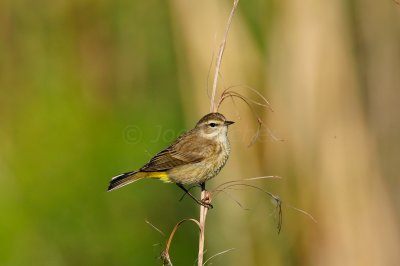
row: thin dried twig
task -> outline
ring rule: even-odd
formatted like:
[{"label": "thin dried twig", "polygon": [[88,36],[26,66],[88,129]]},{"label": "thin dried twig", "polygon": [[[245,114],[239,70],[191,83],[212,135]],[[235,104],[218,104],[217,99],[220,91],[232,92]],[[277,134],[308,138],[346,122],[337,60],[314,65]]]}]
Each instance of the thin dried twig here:
[{"label": "thin dried twig", "polygon": [[198,220],[191,218],[187,218],[189,219],[184,219],[177,223],[174,227],[171,233],[167,242],[166,249],[168,252],[170,247],[170,246],[172,242],[174,236],[179,227],[185,222],[191,221],[192,222],[196,224],[200,229],[200,224]]},{"label": "thin dried twig", "polygon": [[256,189],[270,196],[273,201],[273,203],[276,207],[278,218],[278,222],[277,224],[278,234],[281,230],[283,217],[282,219],[282,204],[301,213],[305,215],[311,219],[315,224],[318,221],[308,212],[288,204],[284,202],[277,196],[268,191],[256,186],[244,183],[243,182],[249,181],[253,181],[265,179],[280,179],[280,176],[261,176],[257,177],[235,180],[229,181],[221,184],[216,187],[212,192],[215,198],[218,194],[222,192],[226,194],[238,204],[242,208],[243,208],[242,204],[232,197],[226,190],[230,190],[235,189],[239,186],[248,187]]},{"label": "thin dried twig", "polygon": [[282,179],[282,177],[278,176],[260,176],[258,177],[254,177],[250,178],[240,179],[228,181],[219,185],[212,191],[213,193],[220,189],[222,187],[229,184],[238,183],[248,181],[252,181],[266,179]]},{"label": "thin dried twig", "polygon": [[[226,191],[226,189],[222,190],[214,190],[219,193],[219,192],[223,192],[224,193],[231,199],[241,208],[244,210],[246,210],[247,211],[251,209],[244,207],[242,203],[231,195],[231,194]],[[235,189],[238,190],[240,189]],[[231,187],[230,189],[232,189]]]},{"label": "thin dried twig", "polygon": [[[258,176],[260,177],[255,177],[243,179],[245,181],[252,181],[256,180],[269,179],[282,179],[282,177],[278,176]],[[238,181],[237,179],[236,181]]]},{"label": "thin dried twig", "polygon": [[216,257],[218,256],[234,250],[235,250],[235,248],[231,248],[226,250],[225,250],[221,252],[215,254],[206,260],[203,265],[205,265],[210,261]]},{"label": "thin dried twig", "polygon": [[241,119],[240,113],[237,109],[237,106],[235,100],[236,99],[232,96],[231,95],[231,100],[234,107],[234,109],[236,112],[236,116],[237,116],[240,121]]},{"label": "thin dried twig", "polygon": [[267,104],[269,109],[273,112],[274,112],[270,103],[262,94],[255,89],[250,86],[246,85],[233,85],[228,88],[229,89],[238,88],[242,88],[247,89],[254,93],[258,96]]},{"label": "thin dried twig", "polygon": [[227,98],[233,96],[240,98],[247,103],[252,103],[260,106],[269,108],[269,106],[268,105],[261,102],[256,101],[244,96],[239,93],[235,91],[233,91],[225,90],[221,95],[221,96],[218,102],[217,109],[218,110],[223,101]]},{"label": "thin dried twig", "polygon": [[[245,98],[249,101],[261,106],[266,107],[271,111],[273,112],[274,111],[271,106],[271,105],[267,99],[259,92],[253,88],[249,86],[243,85],[236,85],[228,87],[224,90],[218,102],[217,109],[217,111],[224,100],[225,97],[224,96],[231,93],[234,93],[241,96],[241,97]],[[262,101],[256,101],[248,98],[233,90],[235,88],[244,88],[249,90],[257,95]]]},{"label": "thin dried twig", "polygon": [[221,100],[223,101],[225,99],[229,97],[233,99],[235,97],[240,99],[247,104],[250,109],[255,117],[257,118],[258,125],[257,129],[248,146],[249,147],[254,144],[255,140],[258,138],[262,124],[263,123],[261,119],[257,114],[253,107],[249,102],[248,99],[243,96],[242,95],[231,92],[230,92],[225,95],[221,96]]},{"label": "thin dried twig", "polygon": [[267,131],[270,137],[275,141],[285,141],[285,139],[278,138],[272,131],[269,127],[264,124],[266,123],[262,123],[261,126],[265,128]]},{"label": "thin dried twig", "polygon": [[163,263],[163,266],[172,266],[172,263],[169,254],[169,250],[174,236],[177,231],[181,225],[185,222],[186,222],[190,221],[194,223],[200,228],[200,222],[196,220],[191,218],[189,219],[184,219],[178,222],[174,227],[169,237],[167,242],[166,247],[162,252],[161,254],[161,258]]},{"label": "thin dried twig", "polygon": [[246,88],[250,90],[256,94],[261,98],[261,101],[257,101],[244,96],[237,92],[232,90],[232,88],[239,87],[239,85],[235,86],[229,87],[223,91],[221,95],[217,104],[216,110],[218,111],[219,108],[224,101],[224,100],[228,98],[232,99],[237,98],[243,101],[249,108],[256,119],[258,124],[257,129],[250,142],[248,145],[248,147],[252,146],[258,138],[260,134],[262,126],[266,128],[269,135],[276,141],[283,141],[277,138],[272,132],[264,123],[261,118],[254,109],[252,105],[257,105],[263,107],[268,108],[273,111],[270,104],[267,99],[254,89],[250,87],[244,86],[240,86],[241,87]]},{"label": "thin dried twig", "polygon": [[225,48],[226,43],[230,27],[232,22],[233,16],[236,10],[239,0],[234,0],[233,6],[227,22],[224,36],[222,42],[221,42],[219,51],[218,56],[216,61],[216,65],[213,82],[210,108],[210,112],[216,112],[215,105],[215,97],[217,88],[218,78],[220,71],[222,60],[223,55]]},{"label": "thin dried twig", "polygon": [[167,237],[166,236],[163,231],[158,228],[150,222],[147,220],[144,221],[149,225],[155,230],[160,233],[163,237]]},{"label": "thin dried twig", "polygon": [[284,204],[287,206],[307,216],[315,223],[318,223],[318,221],[309,213],[303,210],[288,204]]},{"label": "thin dried twig", "polygon": [[278,234],[280,233],[282,226],[282,219],[283,221],[282,212],[282,202],[280,198],[276,195],[272,194],[272,193],[261,188],[250,184],[240,183],[238,183],[234,182],[236,183],[225,184],[220,190],[224,190],[229,189],[236,186],[242,186],[252,188],[260,191],[270,196],[276,206],[276,210],[278,215],[277,218],[277,228]]}]

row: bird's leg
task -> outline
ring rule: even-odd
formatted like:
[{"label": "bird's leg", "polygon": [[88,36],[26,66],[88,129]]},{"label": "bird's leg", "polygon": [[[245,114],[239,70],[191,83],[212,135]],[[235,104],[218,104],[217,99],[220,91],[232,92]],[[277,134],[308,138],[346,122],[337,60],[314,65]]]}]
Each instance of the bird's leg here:
[{"label": "bird's leg", "polygon": [[[189,191],[194,188],[198,186],[201,186],[199,185],[194,185],[190,187],[186,190]],[[184,193],[183,193],[182,197],[178,200],[180,201],[184,200],[182,199],[187,195],[185,194],[189,194],[186,192]]]},{"label": "bird's leg", "polygon": [[212,209],[213,207],[213,205],[202,200],[199,200],[195,197],[181,184],[177,183],[177,186],[183,190],[187,194],[200,205],[201,205],[209,209]]}]

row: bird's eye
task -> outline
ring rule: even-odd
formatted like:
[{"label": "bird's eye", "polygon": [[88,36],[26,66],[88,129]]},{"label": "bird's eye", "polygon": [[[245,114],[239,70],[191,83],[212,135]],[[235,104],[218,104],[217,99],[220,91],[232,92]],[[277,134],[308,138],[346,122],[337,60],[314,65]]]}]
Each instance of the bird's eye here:
[{"label": "bird's eye", "polygon": [[209,126],[212,127],[216,127],[216,123],[210,123]]}]

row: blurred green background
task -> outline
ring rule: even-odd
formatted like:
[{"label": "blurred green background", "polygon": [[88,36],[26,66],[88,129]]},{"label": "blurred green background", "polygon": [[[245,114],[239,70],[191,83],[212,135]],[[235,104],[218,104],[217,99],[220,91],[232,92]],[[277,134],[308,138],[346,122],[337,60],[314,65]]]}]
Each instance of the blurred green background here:
[{"label": "blurred green background", "polygon": [[[197,216],[198,208],[190,199],[178,200],[182,194],[177,187],[152,180],[142,181],[111,193],[106,193],[108,181],[114,175],[140,167],[208,111],[207,76],[211,61],[217,50],[232,1],[153,0],[145,1],[64,1],[43,1],[5,0],[0,2],[0,265],[162,265],[158,257],[165,243],[163,236],[146,224],[147,220],[168,234],[180,219]],[[233,150],[231,158],[221,175],[210,183],[211,188],[225,181],[263,175],[280,175],[283,179],[254,184],[282,197],[284,204],[283,231],[277,235],[273,206],[267,197],[250,190],[234,191],[217,197],[207,223],[207,257],[232,247],[237,249],[212,260],[214,265],[396,265],[400,260],[397,250],[400,245],[399,217],[400,201],[399,155],[400,141],[400,6],[393,1],[354,0],[344,1],[298,1],[253,0],[241,2],[233,23],[222,68],[220,91],[230,85],[247,84],[257,89],[271,101],[274,112],[257,109],[270,130],[285,141],[274,141],[265,127],[254,147],[246,148],[256,127],[253,116],[242,104],[225,102],[221,111],[236,122],[230,134]],[[171,252],[174,265],[194,265],[197,254],[197,228],[187,223],[176,235]],[[306,210],[318,220],[316,224],[289,205]],[[236,199],[250,211],[237,207]],[[247,91],[238,89],[245,95],[257,97]]]}]

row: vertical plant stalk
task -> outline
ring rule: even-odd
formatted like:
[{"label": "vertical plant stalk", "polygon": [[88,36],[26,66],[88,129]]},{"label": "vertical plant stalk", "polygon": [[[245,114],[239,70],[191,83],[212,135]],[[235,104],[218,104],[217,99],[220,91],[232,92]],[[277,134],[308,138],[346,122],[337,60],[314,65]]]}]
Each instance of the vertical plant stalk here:
[{"label": "vertical plant stalk", "polygon": [[[220,71],[222,60],[223,55],[225,48],[229,31],[232,21],[235,12],[239,2],[239,0],[234,0],[233,6],[231,11],[227,22],[223,39],[220,45],[219,50],[218,56],[216,60],[216,65],[213,82],[212,91],[210,102],[210,112],[216,112],[217,110],[215,102],[215,97],[217,88],[218,78]],[[199,225],[200,229],[199,238],[198,264],[198,266],[203,266],[204,251],[205,237],[205,225],[208,209],[206,206],[200,205]],[[201,183],[201,200],[211,204],[211,192],[208,192],[205,187],[205,183]]]},{"label": "vertical plant stalk", "polygon": [[[199,242],[198,261],[198,266],[203,266],[204,251],[205,235],[205,225],[208,208],[202,205],[200,205],[200,215],[199,220],[200,226],[199,224],[200,229],[199,238]],[[201,183],[201,201],[206,202],[211,204],[211,193],[207,191],[205,187],[205,183]]]},{"label": "vertical plant stalk", "polygon": [[223,39],[220,45],[220,47],[216,61],[216,65],[213,82],[212,91],[210,102],[211,102],[210,107],[210,112],[216,112],[215,97],[216,93],[219,74],[222,61],[223,54],[224,52],[227,39],[231,23],[232,23],[233,16],[236,10],[239,0],[234,0],[233,6],[227,22],[225,31]]}]

